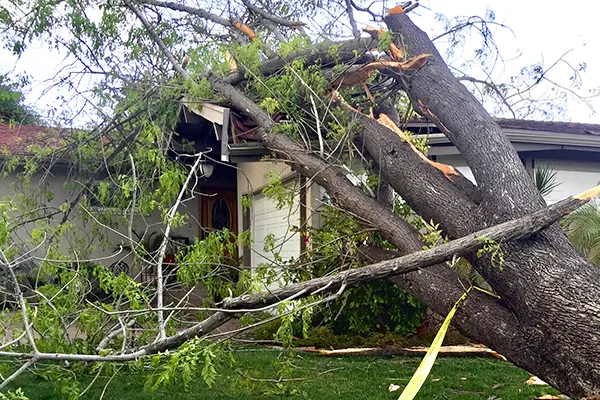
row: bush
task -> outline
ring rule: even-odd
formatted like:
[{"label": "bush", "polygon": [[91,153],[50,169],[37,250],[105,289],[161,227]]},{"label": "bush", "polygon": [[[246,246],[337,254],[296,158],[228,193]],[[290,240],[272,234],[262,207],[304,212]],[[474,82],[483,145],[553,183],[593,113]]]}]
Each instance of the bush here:
[{"label": "bush", "polygon": [[409,295],[403,290],[387,280],[381,280],[348,290],[342,297],[333,303],[322,314],[326,321],[331,323],[335,333],[341,334],[350,333],[364,335],[372,332],[383,333],[393,333],[405,336],[413,334],[422,323],[426,307],[419,301]]}]

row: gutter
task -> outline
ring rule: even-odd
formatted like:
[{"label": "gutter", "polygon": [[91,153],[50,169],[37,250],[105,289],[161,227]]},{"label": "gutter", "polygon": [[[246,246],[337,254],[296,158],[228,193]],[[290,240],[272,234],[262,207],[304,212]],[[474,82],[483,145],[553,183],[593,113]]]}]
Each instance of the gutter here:
[{"label": "gutter", "polygon": [[[502,129],[512,143],[525,143],[549,145],[557,145],[573,147],[579,150],[583,147],[590,147],[597,148],[600,152],[600,136],[593,135],[573,134],[569,134],[557,132],[545,132],[541,135],[539,131],[533,131],[513,129]],[[450,140],[442,133],[433,133],[431,134],[419,134],[414,136],[421,138],[427,138],[429,145],[433,146],[440,145],[451,144]]]}]

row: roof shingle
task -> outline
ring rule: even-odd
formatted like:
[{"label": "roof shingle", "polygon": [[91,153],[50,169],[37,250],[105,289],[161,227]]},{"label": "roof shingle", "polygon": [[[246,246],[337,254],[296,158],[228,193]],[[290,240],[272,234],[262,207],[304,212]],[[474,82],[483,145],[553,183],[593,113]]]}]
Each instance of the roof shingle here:
[{"label": "roof shingle", "polygon": [[0,151],[6,151],[10,154],[15,155],[32,155],[31,146],[37,145],[43,148],[48,147],[58,147],[60,144],[60,138],[66,132],[55,129],[41,126],[27,125],[16,125],[0,123]]}]

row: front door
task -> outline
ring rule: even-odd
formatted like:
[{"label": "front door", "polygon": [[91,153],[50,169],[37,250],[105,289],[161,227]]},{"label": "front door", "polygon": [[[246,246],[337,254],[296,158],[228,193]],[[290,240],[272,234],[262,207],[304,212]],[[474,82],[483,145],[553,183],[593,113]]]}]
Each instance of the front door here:
[{"label": "front door", "polygon": [[199,200],[200,230],[199,237],[203,238],[213,230],[227,229],[234,234],[238,233],[237,218],[237,195],[236,190],[218,189],[211,189],[203,188]]}]

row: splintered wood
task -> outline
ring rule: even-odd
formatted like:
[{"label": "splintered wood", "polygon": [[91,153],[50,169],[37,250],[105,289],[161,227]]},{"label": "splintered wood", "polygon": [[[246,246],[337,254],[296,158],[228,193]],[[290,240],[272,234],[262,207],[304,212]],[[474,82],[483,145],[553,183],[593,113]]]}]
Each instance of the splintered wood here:
[{"label": "splintered wood", "polygon": [[425,65],[427,58],[431,57],[431,54],[422,54],[405,61],[394,61],[378,60],[367,63],[357,68],[350,68],[344,73],[335,79],[330,85],[331,87],[336,88],[342,86],[352,86],[364,83],[371,75],[376,70],[390,69],[399,71],[399,72],[418,69]]},{"label": "splintered wood", "polygon": [[402,14],[404,11],[403,7],[399,5],[397,6],[392,8],[388,11],[388,15],[398,14]]},{"label": "splintered wood", "polygon": [[573,196],[573,198],[580,200],[585,200],[583,201],[589,200],[599,195],[600,195],[600,185],[597,186],[588,190],[577,195]]},{"label": "splintered wood", "polygon": [[340,102],[343,106],[352,111],[368,118],[373,119],[382,125],[385,126],[395,132],[403,141],[407,142],[413,151],[426,163],[442,172],[449,181],[453,182],[452,176],[461,176],[460,172],[452,166],[437,162],[431,160],[424,154],[413,144],[408,135],[404,132],[385,114],[380,114],[379,118],[375,119],[373,115],[365,115],[347,103],[337,90],[332,90],[332,97],[333,101]]},{"label": "splintered wood", "polygon": [[[389,45],[389,50],[391,58],[396,61],[403,61],[406,55],[402,49],[398,47],[395,43],[391,42]],[[362,30],[368,33],[374,38],[380,38],[382,34],[387,31],[384,29],[378,29],[371,26],[367,26]]]},{"label": "splintered wood", "polygon": [[256,39],[256,34],[250,27],[243,23],[242,22],[236,21],[233,25],[239,30],[245,34],[249,37],[252,42]]},{"label": "splintered wood", "polygon": [[460,175],[460,173],[452,166],[437,162],[431,160],[420,151],[412,142],[406,133],[401,130],[386,114],[381,114],[377,120],[379,123],[387,127],[395,132],[400,138],[408,143],[413,151],[418,154],[421,159],[431,166],[441,171],[447,179],[453,182],[452,175]]}]

